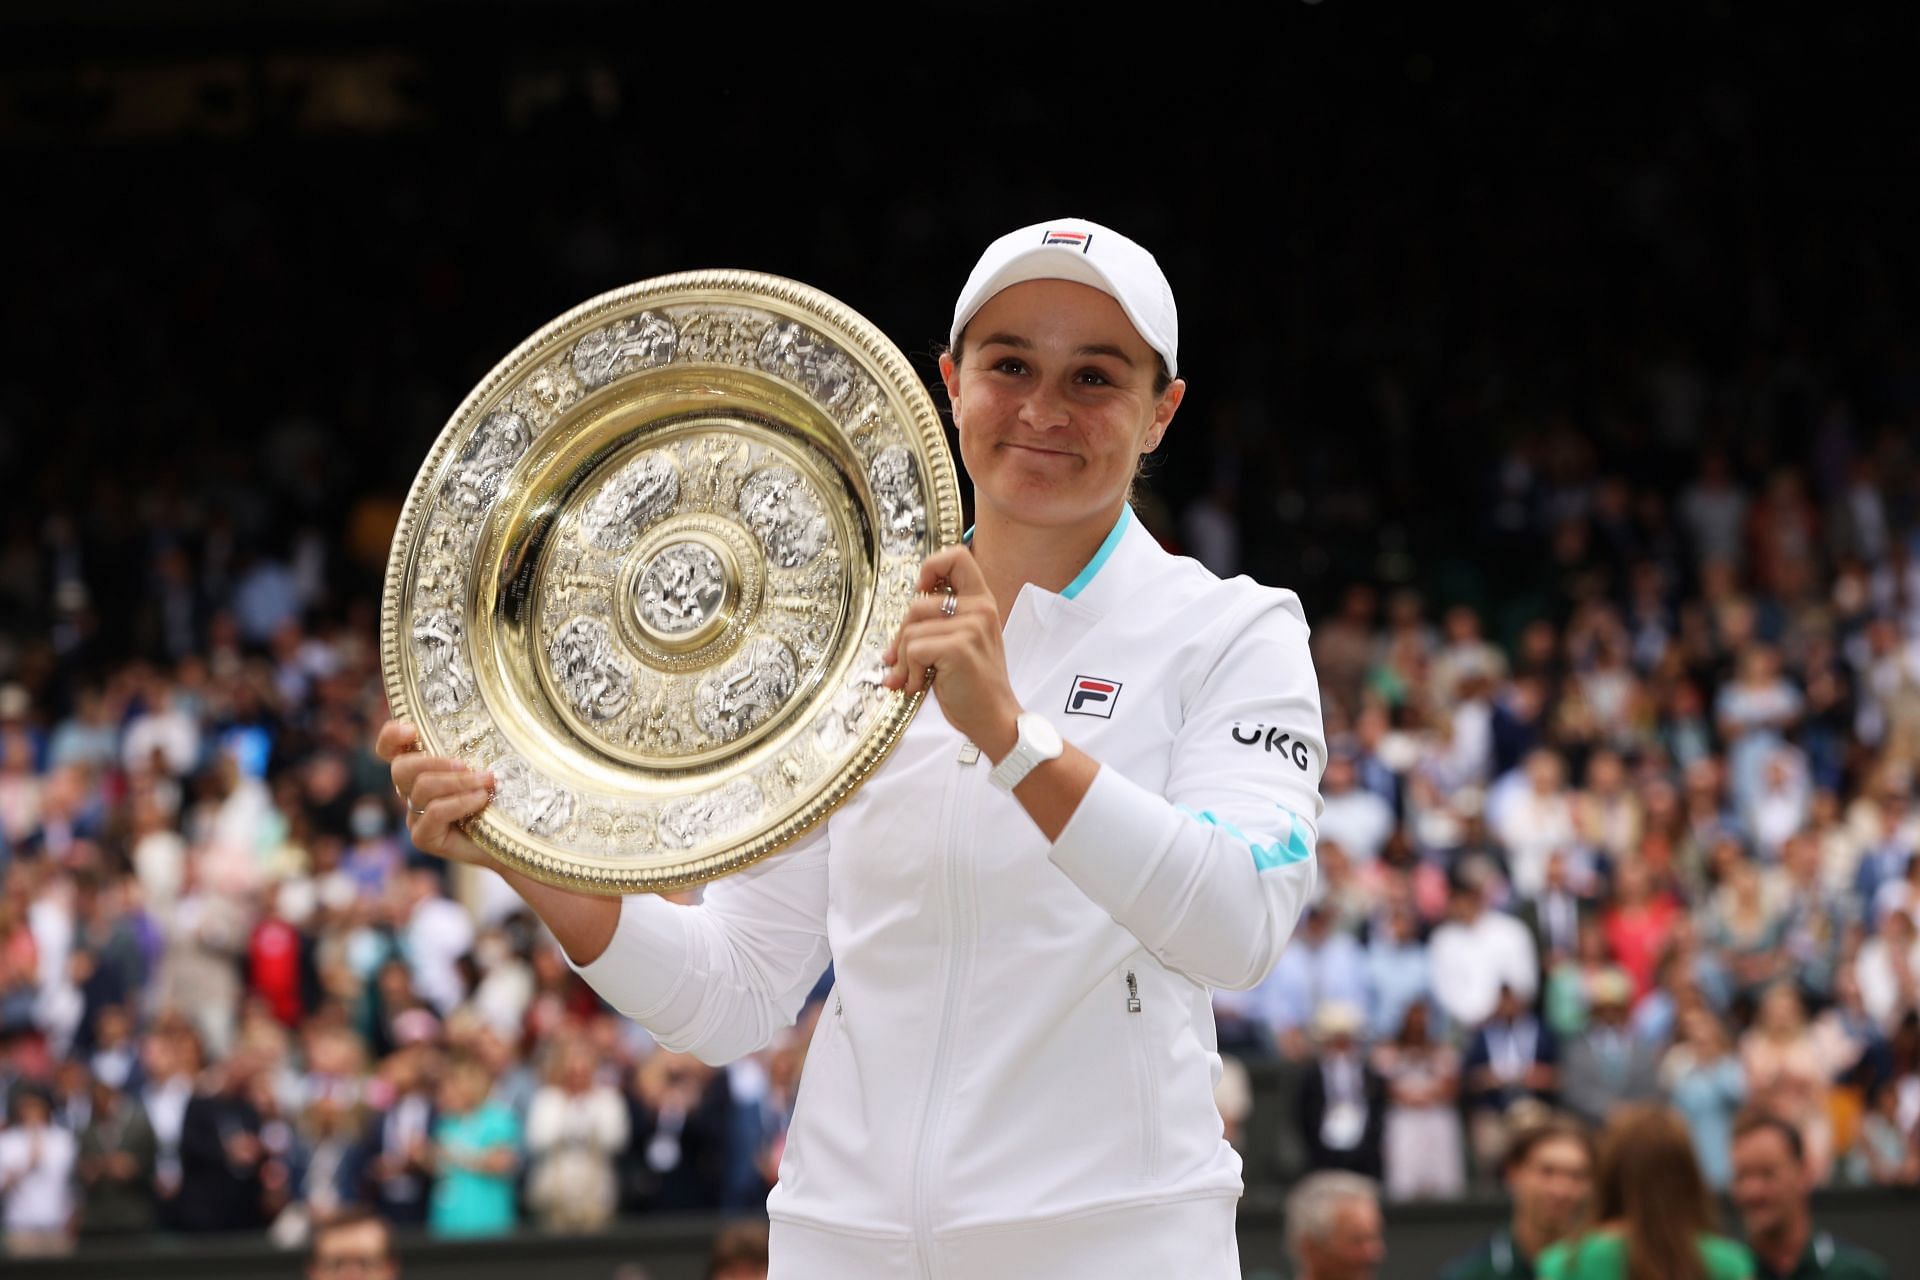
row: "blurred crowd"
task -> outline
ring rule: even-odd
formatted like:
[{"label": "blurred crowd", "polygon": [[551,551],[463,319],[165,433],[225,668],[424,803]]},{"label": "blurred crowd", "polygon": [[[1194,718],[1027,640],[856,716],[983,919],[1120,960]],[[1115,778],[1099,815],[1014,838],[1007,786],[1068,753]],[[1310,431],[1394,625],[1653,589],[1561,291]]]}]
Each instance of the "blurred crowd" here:
[{"label": "blurred crowd", "polygon": [[1252,992],[1215,995],[1223,1045],[1244,1057],[1302,1061],[1298,1132],[1313,1164],[1382,1176],[1390,1197],[1453,1196],[1496,1169],[1515,1113],[1557,1104],[1597,1125],[1624,1102],[1665,1101],[1684,1114],[1710,1185],[1726,1187],[1733,1115],[1752,1103],[1799,1125],[1817,1182],[1834,1185],[1920,1185],[1920,818],[1913,777],[1920,760],[1920,513],[1909,452],[1884,439],[1879,450],[1838,449],[1827,472],[1789,465],[1745,481],[1715,452],[1669,496],[1566,464],[1526,505],[1556,515],[1535,531],[1564,574],[1565,608],[1521,625],[1507,644],[1488,638],[1482,613],[1461,603],[1433,611],[1416,591],[1353,586],[1313,636],[1332,753],[1323,786],[1319,895],[1273,974]]},{"label": "blurred crowd", "polygon": [[0,1083],[10,1118],[0,1137],[0,1199],[10,1248],[60,1248],[79,1232],[269,1230],[292,1245],[320,1218],[370,1204],[392,1221],[448,1235],[503,1232],[522,1222],[584,1230],[647,1209],[759,1209],[773,1174],[810,1021],[761,1054],[720,1071],[652,1046],[639,1028],[604,1011],[509,893],[450,899],[443,868],[410,851],[384,769],[368,753],[370,727],[385,713],[368,638],[344,627],[310,633],[289,621],[272,647],[163,667],[135,663],[82,690],[70,715],[43,725],[19,683],[0,691]]},{"label": "blurred crowd", "polygon": [[[1667,509],[1601,478],[1547,502],[1623,556],[1624,572],[1572,564],[1569,607],[1496,642],[1472,606],[1433,608],[1412,588],[1352,587],[1314,630],[1330,745],[1316,897],[1277,969],[1257,989],[1215,996],[1222,1046],[1239,1060],[1299,1063],[1295,1120],[1310,1166],[1372,1173],[1394,1198],[1456,1196],[1498,1167],[1514,1117],[1551,1103],[1599,1124],[1620,1103],[1664,1099],[1684,1114],[1709,1183],[1725,1186],[1733,1115],[1750,1103],[1793,1119],[1819,1180],[1840,1186],[1920,1183],[1920,813],[1912,804],[1920,727],[1920,533],[1908,487],[1806,485],[1792,470],[1756,487],[1711,455],[1676,495],[1672,525],[1608,524],[1608,512]],[[103,667],[18,664],[0,691],[0,1078],[9,1106],[0,1141],[0,1198],[11,1247],[62,1249],[78,1231],[266,1229],[295,1242],[313,1221],[358,1204],[444,1234],[498,1232],[526,1222],[576,1230],[657,1208],[757,1208],[772,1178],[816,1006],[771,1048],[720,1071],[662,1049],[599,1005],[512,894],[487,875],[457,883],[409,847],[392,784],[368,745],[385,713],[369,601],[333,608],[295,558],[217,574],[210,528],[135,525],[159,571],[113,625],[160,638],[181,594],[181,643]],[[54,544],[31,582],[52,599],[90,590],[87,559]],[[1840,475],[1907,477],[1905,459],[1861,454]],[[1229,1086],[1222,1099],[1230,1125],[1246,1119]]]},{"label": "blurred crowd", "polygon": [[[550,89],[503,114],[458,54],[424,51],[439,124],[375,141],[281,136],[38,152],[12,211],[46,227],[0,294],[11,354],[0,384],[0,1094],[0,1217],[11,1249],[63,1250],[79,1232],[270,1230],[290,1243],[355,1204],[441,1234],[592,1225],[659,1208],[758,1209],[774,1171],[815,1008],[768,1050],[719,1071],[663,1050],[600,1006],[492,876],[457,881],[412,849],[372,736],[386,715],[375,645],[381,578],[401,492],[440,425],[497,354],[587,295],[663,271],[733,262],[798,275],[856,303],[920,361],[967,254],[987,235],[1072,203],[1156,247],[1181,298],[1193,390],[1139,501],[1142,523],[1215,569],[1301,590],[1312,626],[1329,740],[1317,899],[1270,979],[1215,1003],[1230,1063],[1281,1063],[1305,1166],[1379,1174],[1393,1197],[1450,1196],[1492,1176],[1516,1119],[1547,1102],[1598,1121],[1620,1102],[1663,1099],[1683,1113],[1707,1178],[1725,1186],[1733,1115],[1748,1104],[1791,1116],[1828,1185],[1920,1182],[1920,807],[1920,288],[1901,210],[1919,204],[1876,128],[1902,113],[1863,111],[1842,130],[1776,107],[1809,39],[1841,42],[1851,84],[1898,91],[1900,76],[1852,75],[1861,19],[1838,16],[1733,66],[1676,52],[1625,94],[1608,48],[1653,54],[1631,20],[1567,6],[1571,59],[1502,62],[1507,95],[1451,90],[1455,50],[1375,73],[1372,46],[1316,47],[1298,75],[1222,83],[1216,144],[1272,171],[1274,233],[1221,244],[1216,213],[1244,205],[1245,165],[1190,165],[1177,201],[1127,163],[1031,173],[996,132],[1006,182],[904,181],[890,157],[924,152],[930,108],[821,121],[780,163],[809,191],[828,155],[847,199],[769,220],[760,201],[707,200],[701,217],[660,215],[659,175],[711,164],[708,139],[658,127],[652,62],[626,97],[565,87],[620,82],[619,49],[555,56]],[[1185,124],[1129,83],[1102,101],[1161,155],[1190,146]],[[1046,133],[1052,105],[1009,77],[1000,115],[954,128]],[[719,132],[760,135],[755,102],[689,90]],[[491,195],[474,176],[566,169],[596,178]],[[1230,1133],[1248,1124],[1244,1074],[1230,1068],[1220,1097]],[[128,218],[126,188],[151,167],[173,184]],[[114,334],[94,362],[73,335]]]}]

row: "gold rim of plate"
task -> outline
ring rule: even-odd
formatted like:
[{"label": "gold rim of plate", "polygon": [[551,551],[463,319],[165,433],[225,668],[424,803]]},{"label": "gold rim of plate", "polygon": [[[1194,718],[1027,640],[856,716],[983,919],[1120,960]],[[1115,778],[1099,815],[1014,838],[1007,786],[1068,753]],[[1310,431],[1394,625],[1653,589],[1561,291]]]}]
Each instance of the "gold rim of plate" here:
[{"label": "gold rim of plate", "polygon": [[897,347],[862,317],[822,292],[779,276],[713,269],[650,279],[591,299],[543,327],[498,364],[451,415],[414,480],[396,531],[382,595],[381,660],[391,713],[418,726],[421,749],[497,773],[496,801],[464,828],[493,858],[547,883],[607,895],[680,889],[738,870],[784,847],[832,813],[884,761],[920,703],[879,686],[880,656],[912,601],[921,561],[960,539],[960,488],[937,408]]}]

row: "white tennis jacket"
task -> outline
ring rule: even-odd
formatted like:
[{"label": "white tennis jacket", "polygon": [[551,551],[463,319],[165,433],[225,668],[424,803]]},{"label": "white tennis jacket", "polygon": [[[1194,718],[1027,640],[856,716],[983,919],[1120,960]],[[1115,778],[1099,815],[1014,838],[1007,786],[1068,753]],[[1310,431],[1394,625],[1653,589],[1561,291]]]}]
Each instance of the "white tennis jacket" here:
[{"label": "white tennis jacket", "polygon": [[1094,559],[1063,593],[1024,587],[1004,629],[1009,675],[1023,707],[1042,712],[1103,767],[1068,826],[1051,846],[929,699],[880,771],[818,829],[786,851],[710,886],[700,907],[629,896],[611,945],[580,973],[608,1002],[668,1046],[719,1064],[760,1048],[794,1016],[831,959],[836,981],[814,1035],[769,1211],[776,1279],[1238,1278],[1234,1230],[1241,1161],[1224,1139],[1212,1091],[1220,1071],[1209,990],[1255,986],[1275,964],[1310,895],[1325,736],[1304,616],[1294,593],[1215,577],[1194,561],[1168,555],[1126,510]]}]

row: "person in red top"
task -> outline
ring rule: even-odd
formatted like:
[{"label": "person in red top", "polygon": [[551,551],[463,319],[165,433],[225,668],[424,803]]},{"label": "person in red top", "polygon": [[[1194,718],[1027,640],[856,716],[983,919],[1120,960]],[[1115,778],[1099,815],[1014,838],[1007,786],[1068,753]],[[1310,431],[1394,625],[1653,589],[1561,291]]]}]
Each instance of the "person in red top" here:
[{"label": "person in red top", "polygon": [[1665,893],[1654,894],[1647,869],[1635,860],[1622,860],[1615,874],[1615,904],[1605,915],[1602,928],[1615,961],[1631,978],[1636,1002],[1653,988],[1660,956],[1670,938],[1680,907]]},{"label": "person in red top", "polygon": [[296,1027],[306,1014],[308,987],[304,941],[299,931],[289,919],[284,890],[272,900],[271,909],[253,930],[247,946],[248,989],[254,995],[264,1000],[274,1017],[285,1026]]}]

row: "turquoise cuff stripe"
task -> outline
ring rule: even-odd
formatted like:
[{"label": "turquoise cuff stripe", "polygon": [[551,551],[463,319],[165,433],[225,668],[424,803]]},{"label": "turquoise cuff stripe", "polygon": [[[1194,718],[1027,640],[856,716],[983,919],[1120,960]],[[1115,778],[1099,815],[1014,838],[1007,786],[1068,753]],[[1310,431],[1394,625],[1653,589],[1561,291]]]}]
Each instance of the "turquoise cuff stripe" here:
[{"label": "turquoise cuff stripe", "polygon": [[1289,822],[1289,829],[1284,842],[1262,845],[1247,836],[1231,821],[1220,818],[1211,811],[1195,812],[1183,806],[1178,806],[1178,811],[1205,823],[1215,826],[1248,845],[1252,853],[1257,870],[1262,871],[1307,861],[1314,855],[1306,837],[1307,829],[1300,817],[1281,807]]},{"label": "turquoise cuff stripe", "polygon": [[1130,505],[1124,505],[1120,516],[1092,559],[1061,593],[1065,599],[1073,599],[1091,582],[1116,549],[1132,516]]}]

